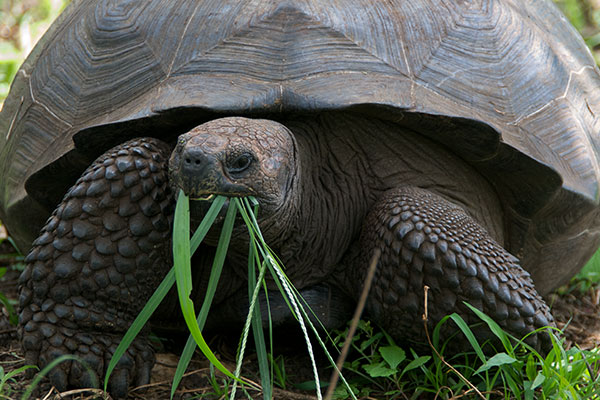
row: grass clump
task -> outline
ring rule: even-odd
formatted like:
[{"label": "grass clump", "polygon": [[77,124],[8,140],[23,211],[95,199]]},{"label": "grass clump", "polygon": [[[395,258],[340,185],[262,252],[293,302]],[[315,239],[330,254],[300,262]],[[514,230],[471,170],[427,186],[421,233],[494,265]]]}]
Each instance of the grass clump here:
[{"label": "grass clump", "polygon": [[17,384],[17,377],[22,374],[28,369],[33,368],[37,368],[34,366],[26,365],[19,368],[10,371],[6,371],[1,365],[0,368],[0,399],[7,399],[9,400],[13,398],[14,392],[11,386]]},{"label": "grass clump", "polygon": [[[576,347],[566,348],[563,341],[559,340],[551,329],[547,328],[554,347],[546,354],[542,354],[525,343],[525,338],[518,340],[504,331],[490,318],[475,308],[469,307],[498,339],[495,347],[490,342],[479,343],[475,338],[471,329],[458,314],[448,316],[438,323],[433,332],[429,344],[432,352],[401,349],[384,331],[372,326],[369,322],[361,321],[352,345],[354,351],[350,360],[344,366],[351,387],[356,396],[383,399],[402,398],[406,399],[427,398],[452,399],[461,397],[489,399],[589,399],[598,398],[600,394],[600,355],[596,348],[590,352]],[[459,353],[450,353],[449,343],[458,339],[468,341],[472,349]],[[441,328],[448,323],[454,323],[459,329],[456,335],[442,342],[440,338]],[[334,398],[339,399],[347,398],[348,393],[345,388],[337,388]],[[338,332],[336,344],[345,338],[345,332]]]}]

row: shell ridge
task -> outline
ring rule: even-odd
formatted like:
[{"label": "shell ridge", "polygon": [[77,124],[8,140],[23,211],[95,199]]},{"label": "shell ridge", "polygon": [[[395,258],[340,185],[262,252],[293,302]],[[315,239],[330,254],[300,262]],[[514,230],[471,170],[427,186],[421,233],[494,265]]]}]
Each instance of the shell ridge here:
[{"label": "shell ridge", "polygon": [[173,55],[169,68],[166,72],[166,76],[162,78],[164,82],[166,80],[171,76],[174,64],[180,51],[181,45],[189,27],[189,26],[202,2],[198,2],[195,7],[193,12],[189,15],[184,28],[178,41],[178,45]]}]

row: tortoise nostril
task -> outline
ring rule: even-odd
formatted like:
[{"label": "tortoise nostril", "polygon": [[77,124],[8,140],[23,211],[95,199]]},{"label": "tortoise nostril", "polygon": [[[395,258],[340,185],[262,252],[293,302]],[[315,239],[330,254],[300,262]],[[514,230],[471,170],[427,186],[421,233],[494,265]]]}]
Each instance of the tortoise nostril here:
[{"label": "tortoise nostril", "polygon": [[199,165],[201,164],[201,160],[198,158],[188,158],[190,157],[185,158],[185,164],[190,164],[195,163],[193,164]]},{"label": "tortoise nostril", "polygon": [[196,174],[201,170],[203,170],[213,163],[210,155],[206,154],[203,149],[196,146],[190,146],[182,151],[180,162],[182,167],[187,170],[191,173]]}]

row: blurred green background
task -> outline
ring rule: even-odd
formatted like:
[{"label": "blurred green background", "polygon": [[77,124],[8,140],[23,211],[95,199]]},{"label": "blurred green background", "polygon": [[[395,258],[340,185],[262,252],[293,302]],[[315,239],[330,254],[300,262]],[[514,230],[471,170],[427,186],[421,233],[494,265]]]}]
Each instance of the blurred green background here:
[{"label": "blurred green background", "polygon": [[[0,0],[0,105],[8,93],[11,82],[18,68],[37,41],[69,2],[69,0]],[[568,18],[580,32],[593,52],[597,62],[600,62],[600,0],[555,0],[556,4],[560,7]]]},{"label": "blurred green background", "polygon": [[0,0],[0,105],[8,93],[11,82],[19,67],[27,55],[52,22],[57,17],[67,4],[68,0]]}]

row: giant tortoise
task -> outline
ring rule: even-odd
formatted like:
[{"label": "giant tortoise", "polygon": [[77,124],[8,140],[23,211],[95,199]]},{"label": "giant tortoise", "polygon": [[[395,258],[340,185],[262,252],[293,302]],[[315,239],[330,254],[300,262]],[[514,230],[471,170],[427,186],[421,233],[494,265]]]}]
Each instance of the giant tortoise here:
[{"label": "giant tortoise", "polygon": [[[586,262],[599,245],[598,210],[600,83],[598,69],[580,37],[550,1],[516,0],[343,0],[179,1],[75,0],[46,34],[19,71],[2,111],[0,143],[0,217],[23,252],[30,250],[20,288],[20,332],[27,362],[44,366],[61,354],[78,354],[101,375],[121,336],[172,264],[170,238],[175,193],[182,189],[193,198],[254,195],[260,204],[259,223],[268,242],[284,262],[288,276],[301,292],[313,293],[312,304],[336,311],[345,297],[354,302],[361,289],[367,265],[376,248],[382,251],[367,307],[370,318],[399,340],[422,340],[423,287],[428,286],[429,323],[434,324],[444,315],[456,311],[471,323],[477,320],[463,303],[467,302],[484,311],[511,333],[521,336],[554,321],[542,296],[565,282]],[[237,227],[216,301],[235,320],[246,272],[244,228]],[[120,397],[131,383],[147,383],[154,358],[146,336],[138,338],[113,375],[111,390]],[[90,379],[78,363],[64,363],[50,374],[57,388],[87,385]],[[209,242],[194,260],[197,298],[201,299],[213,249]],[[206,202],[194,202],[192,219],[200,219]],[[543,347],[543,334],[529,337],[534,346]],[[162,324],[175,304],[164,305]]]}]

